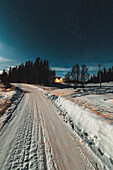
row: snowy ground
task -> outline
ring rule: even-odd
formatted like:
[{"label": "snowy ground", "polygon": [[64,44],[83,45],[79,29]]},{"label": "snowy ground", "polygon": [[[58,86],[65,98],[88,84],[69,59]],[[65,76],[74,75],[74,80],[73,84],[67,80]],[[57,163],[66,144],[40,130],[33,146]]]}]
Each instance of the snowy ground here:
[{"label": "snowy ground", "polygon": [[55,106],[57,107],[59,115],[60,114],[61,115],[65,122],[69,123],[72,127],[79,135],[88,145],[91,149],[99,158],[108,169],[113,169],[113,83],[103,83],[101,89],[99,88],[99,84],[92,84],[92,86],[87,85],[85,89],[79,88],[76,89],[70,88],[51,90],[47,93],[48,98],[50,98]]},{"label": "snowy ground", "polygon": [[5,90],[2,88],[0,88],[0,130],[11,117],[12,116],[12,112],[15,110],[21,99],[23,95],[22,91],[18,88],[14,88]]},{"label": "snowy ground", "polygon": [[[14,91],[7,93],[1,93],[1,100],[11,101],[11,104],[4,115],[0,117],[0,121],[2,122],[2,127],[0,139],[0,169],[55,169],[55,167],[59,165],[65,169],[74,169],[76,164],[79,170],[82,162],[82,169],[92,169],[92,165],[98,167],[101,165],[100,169],[104,170],[108,169],[113,170],[113,103],[113,83],[106,84],[100,89],[98,85],[93,85],[90,88],[88,84],[84,89],[80,88],[76,89],[70,88],[58,89],[60,88],[53,88],[30,85],[17,85],[24,90],[24,98],[22,92],[18,88]],[[84,144],[95,154],[95,156],[99,158],[99,165],[98,161],[93,163],[88,159],[83,154],[87,152],[86,148],[84,153],[82,148]],[[76,131],[80,138],[80,142],[74,137],[72,137],[74,134],[70,137],[72,130],[68,132],[68,123],[74,131]],[[58,109],[54,109],[50,101],[44,96],[44,92],[55,106]],[[88,166],[87,161],[89,162],[90,168],[85,168]],[[62,121],[61,116],[64,120],[67,124]],[[83,156],[83,159],[81,159],[81,152]],[[79,147],[78,150],[75,148]],[[57,115],[58,112],[60,116]],[[57,113],[54,111],[57,110]]]},{"label": "snowy ground", "polygon": [[5,90],[5,89],[0,87],[0,115],[4,114],[3,113],[3,108],[7,107],[5,106],[8,105],[11,101],[11,99],[16,92],[15,89],[9,90]]},{"label": "snowy ground", "polygon": [[[18,98],[14,102],[8,110],[8,113],[12,113],[11,117],[7,120],[0,132],[0,170],[17,169],[24,169],[35,170],[39,169],[42,170],[49,169],[51,170],[56,169],[75,170],[97,169],[97,162],[96,160],[89,151],[79,139],[78,135],[65,123],[57,113],[55,109],[50,100],[47,99],[47,96],[44,95],[46,88],[42,89],[41,87],[37,86],[30,85],[20,84],[20,88],[24,91],[24,95],[17,107],[13,112],[11,108],[13,104],[17,104]],[[105,169],[103,166],[102,170]]]}]

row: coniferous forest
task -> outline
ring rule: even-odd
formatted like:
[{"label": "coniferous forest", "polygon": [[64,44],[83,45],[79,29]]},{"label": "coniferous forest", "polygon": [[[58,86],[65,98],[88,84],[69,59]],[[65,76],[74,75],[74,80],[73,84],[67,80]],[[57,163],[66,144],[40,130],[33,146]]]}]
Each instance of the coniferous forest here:
[{"label": "coniferous forest", "polygon": [[113,81],[113,66],[107,70],[106,70],[105,66],[102,71],[100,69],[97,73],[97,75],[93,75],[89,76],[88,69],[88,68],[84,63],[81,67],[81,69],[79,65],[80,64],[77,64],[73,66],[71,72],[68,72],[65,76],[65,82],[67,83],[71,83],[75,84],[76,87],[79,83],[80,84],[84,85],[84,83],[100,83],[100,81],[103,82],[108,82]]},{"label": "coniferous forest", "polygon": [[[113,65],[111,69],[110,67],[107,71],[105,67],[104,66],[103,71],[100,71],[101,78],[101,82],[108,82],[113,81]],[[89,81],[87,82],[92,83],[99,83],[99,72],[98,70],[97,75],[92,75]]]},{"label": "coniferous forest", "polygon": [[10,82],[13,83],[22,83],[37,84],[41,84],[48,85],[49,83],[53,83],[55,78],[55,71],[50,70],[49,65],[49,64],[48,60],[46,60],[42,61],[39,56],[34,63],[33,61],[27,61],[24,65],[23,63],[20,65],[12,68],[10,67],[8,72],[7,73],[4,69],[2,75],[0,75],[1,82],[5,84],[7,86]]}]

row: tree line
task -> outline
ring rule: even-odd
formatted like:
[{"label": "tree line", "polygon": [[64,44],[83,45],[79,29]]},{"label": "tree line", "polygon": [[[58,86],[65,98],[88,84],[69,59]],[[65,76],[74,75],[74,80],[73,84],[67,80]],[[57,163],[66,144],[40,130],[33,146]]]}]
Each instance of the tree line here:
[{"label": "tree line", "polygon": [[48,60],[46,60],[42,61],[40,58],[39,56],[33,64],[33,61],[28,61],[24,64],[22,63],[21,65],[11,68],[13,67],[10,67],[8,72],[7,73],[4,69],[2,75],[0,75],[1,82],[5,84],[6,86],[10,83],[12,82],[13,83],[24,83],[37,84],[41,84],[48,85],[49,83],[53,83],[55,78],[55,69],[54,71],[50,70],[49,65],[49,64]]},{"label": "tree line", "polygon": [[113,66],[107,70],[106,70],[105,66],[103,70],[104,71],[99,71],[98,70],[97,75],[92,75],[89,81],[87,82],[92,83],[99,83],[100,79],[99,81],[99,73],[101,77],[101,82],[106,82],[113,81]]},{"label": "tree line", "polygon": [[65,83],[72,83],[76,86],[78,86],[78,84],[81,84],[83,87],[85,83],[98,83],[113,81],[113,66],[107,70],[104,66],[103,71],[99,70],[97,73],[97,75],[94,75],[90,76],[88,72],[88,68],[84,63],[80,68],[79,64],[77,64],[73,66],[71,71],[66,74],[65,77]]},{"label": "tree line", "polygon": [[88,79],[89,77],[88,68],[84,63],[80,68],[79,64],[77,64],[73,66],[71,71],[66,74],[65,77],[65,82],[68,83],[72,83],[76,86],[78,86],[79,83],[82,84],[83,87],[84,85]]}]

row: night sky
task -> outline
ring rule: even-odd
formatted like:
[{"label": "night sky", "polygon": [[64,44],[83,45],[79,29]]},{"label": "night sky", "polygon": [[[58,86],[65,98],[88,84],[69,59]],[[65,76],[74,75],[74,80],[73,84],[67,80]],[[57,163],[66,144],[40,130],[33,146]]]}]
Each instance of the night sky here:
[{"label": "night sky", "polygon": [[35,60],[38,56],[43,59],[48,59],[50,64],[50,68],[56,69],[58,76],[64,76],[67,71],[75,64],[87,64],[89,67],[90,74],[96,73],[98,68],[98,64],[102,64],[102,69],[105,65],[107,69],[113,65],[113,0],[47,0],[0,0],[0,71],[4,68],[7,69],[10,65],[13,66],[23,63],[27,60]]}]

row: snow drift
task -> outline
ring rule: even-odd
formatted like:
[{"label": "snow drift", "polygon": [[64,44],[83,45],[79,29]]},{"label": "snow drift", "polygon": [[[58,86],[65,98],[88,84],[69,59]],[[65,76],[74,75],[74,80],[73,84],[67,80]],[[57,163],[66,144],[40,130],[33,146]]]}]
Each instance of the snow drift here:
[{"label": "snow drift", "polygon": [[[75,130],[82,139],[83,140],[86,142],[91,149],[99,158],[102,162],[106,170],[107,169],[113,169],[113,124],[111,119],[106,119],[97,114],[95,114],[93,108],[92,110],[87,107],[84,107],[84,105],[80,105],[77,103],[75,103],[63,97],[50,94],[51,93],[47,93],[48,98],[52,100],[52,102],[57,108],[59,115],[61,115],[65,122],[70,124],[73,130]],[[85,100],[85,95],[83,95],[83,90],[81,88],[82,94],[78,96],[82,96],[79,101],[82,99],[84,104],[88,98],[88,97],[92,99],[92,103],[89,105],[94,104],[97,108],[96,103],[98,103],[98,107],[99,105],[101,109],[103,103],[103,108],[106,107],[104,108],[111,107],[110,108],[112,112],[112,104],[110,103],[112,99],[112,98],[105,99],[105,96],[91,95],[92,94],[88,95],[87,96]],[[103,102],[104,100],[105,102],[105,103]]]},{"label": "snow drift", "polygon": [[9,122],[12,117],[13,116],[14,118],[14,115],[12,115],[12,114],[17,107],[23,96],[23,92],[20,88],[16,87],[14,91],[8,92],[6,96],[6,92],[4,96],[3,94],[3,98],[10,100],[10,104],[7,110],[5,110],[5,114],[4,112],[3,116],[0,117],[0,128],[4,128],[2,127],[8,122]]}]

